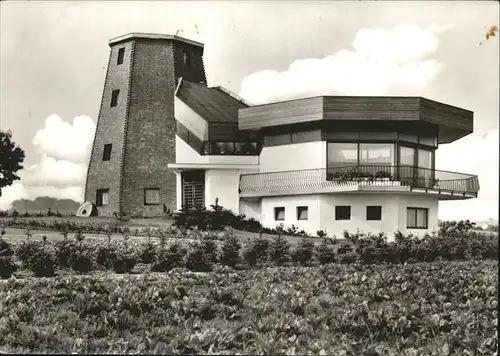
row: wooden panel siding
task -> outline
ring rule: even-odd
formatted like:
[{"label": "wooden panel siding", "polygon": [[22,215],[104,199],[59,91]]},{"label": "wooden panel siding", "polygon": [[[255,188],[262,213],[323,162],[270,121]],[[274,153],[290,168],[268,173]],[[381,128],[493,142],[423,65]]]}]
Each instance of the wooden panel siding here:
[{"label": "wooden panel siding", "polygon": [[450,127],[472,132],[473,130],[473,112],[430,100],[422,98],[420,104],[420,116],[422,120],[441,125],[445,125]]},{"label": "wooden panel siding", "polygon": [[314,98],[302,99],[291,101],[251,107],[239,110],[239,130],[250,129],[258,129],[266,127],[293,124],[321,120],[322,118],[322,97],[316,97]]}]

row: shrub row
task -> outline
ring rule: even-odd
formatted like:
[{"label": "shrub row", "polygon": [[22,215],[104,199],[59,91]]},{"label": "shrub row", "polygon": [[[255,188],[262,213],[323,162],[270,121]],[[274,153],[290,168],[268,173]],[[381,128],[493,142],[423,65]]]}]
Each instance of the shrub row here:
[{"label": "shrub row", "polygon": [[2,240],[0,255],[1,268],[5,271],[2,278],[8,278],[15,270],[14,256],[36,276],[53,276],[58,268],[70,268],[79,273],[87,273],[95,269],[112,269],[117,273],[126,273],[131,271],[138,262],[150,265],[151,271],[164,272],[177,267],[185,267],[194,271],[209,271],[217,264],[240,268],[250,268],[271,265],[280,266],[326,264],[336,262],[344,264],[356,263],[369,264],[395,264],[419,262],[498,259],[498,238],[486,234],[470,233],[465,235],[427,236],[420,238],[396,233],[394,242],[388,242],[387,237],[382,234],[376,235],[350,234],[345,232],[345,240],[339,245],[333,245],[331,240],[323,238],[321,243],[315,245],[313,240],[304,238],[294,246],[281,234],[271,240],[259,236],[242,245],[232,231],[225,231],[220,234],[221,241],[214,240],[211,235],[195,231],[199,235],[192,243],[168,242],[166,235],[154,240],[150,236],[146,241],[132,242],[126,233],[121,240],[112,240],[109,234],[107,240],[85,240],[82,232],[75,233],[75,239],[68,239],[64,233],[64,240],[52,243],[42,237],[42,241],[33,241],[29,232],[26,239],[14,250],[7,241]]}]

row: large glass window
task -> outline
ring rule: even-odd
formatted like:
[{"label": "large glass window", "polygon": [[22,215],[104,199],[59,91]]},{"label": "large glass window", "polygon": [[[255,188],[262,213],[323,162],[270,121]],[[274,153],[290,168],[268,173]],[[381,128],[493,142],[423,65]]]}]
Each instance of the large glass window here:
[{"label": "large glass window", "polygon": [[356,166],[357,166],[358,162],[358,143],[328,143],[328,167]]},{"label": "large glass window", "polygon": [[415,166],[415,149],[410,147],[402,146],[400,146],[400,165],[403,166]]},{"label": "large glass window", "polygon": [[395,165],[394,154],[394,144],[387,143],[361,143],[360,146],[360,165]]},{"label": "large glass window", "polygon": [[426,168],[431,169],[432,167],[432,151],[422,149],[418,149],[418,167]]}]

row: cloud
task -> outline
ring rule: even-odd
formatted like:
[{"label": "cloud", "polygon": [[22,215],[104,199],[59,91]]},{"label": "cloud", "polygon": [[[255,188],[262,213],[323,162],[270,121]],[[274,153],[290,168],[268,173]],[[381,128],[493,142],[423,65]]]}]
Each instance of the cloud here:
[{"label": "cloud", "polygon": [[428,57],[436,52],[439,46],[438,34],[448,30],[452,26],[432,26],[426,29],[415,26],[395,26],[390,29],[377,28],[359,30],[352,43],[352,49],[344,49],[324,58],[312,58],[295,60],[286,71],[262,70],[245,77],[242,82],[240,96],[255,104],[294,99],[318,95],[385,95],[393,86],[402,86],[418,89],[423,88],[433,80],[444,67],[443,63]]},{"label": "cloud", "polygon": [[57,115],[53,114],[46,119],[44,128],[37,131],[32,141],[39,155],[39,161],[35,164],[28,167],[18,172],[21,180],[15,182],[12,186],[2,189],[2,195],[0,199],[0,210],[9,209],[13,201],[19,199],[34,199],[39,196],[47,196],[60,199],[67,198],[82,203],[88,162],[90,157],[92,144],[96,127],[92,119],[87,116],[79,116],[74,118],[72,124],[64,121]]},{"label": "cloud", "polygon": [[442,170],[446,170],[478,175],[480,187],[480,191],[477,198],[463,201],[444,201],[440,203],[439,218],[447,220],[458,220],[462,219],[483,220],[491,217],[497,219],[498,215],[499,187],[498,188],[499,176],[499,129],[495,129],[484,135],[471,135],[461,139],[453,143],[439,146],[436,152],[436,168]]},{"label": "cloud", "polygon": [[72,124],[64,121],[58,116],[53,114],[46,119],[44,129],[38,130],[33,140],[33,144],[39,153],[44,154],[57,160],[64,160],[76,163],[87,164],[90,156],[91,147],[95,130],[95,125],[92,119],[87,116],[79,116],[74,118]]}]

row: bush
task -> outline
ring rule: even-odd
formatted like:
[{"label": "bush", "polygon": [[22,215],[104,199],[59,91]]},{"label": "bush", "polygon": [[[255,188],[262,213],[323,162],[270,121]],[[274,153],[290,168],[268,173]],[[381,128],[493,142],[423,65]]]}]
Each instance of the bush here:
[{"label": "bush", "polygon": [[139,254],[139,258],[141,262],[145,264],[149,264],[152,263],[156,255],[156,247],[150,242],[149,242],[144,245]]},{"label": "bush", "polygon": [[96,252],[96,262],[98,266],[106,269],[111,268],[112,268],[116,259],[117,258],[115,249],[111,248],[108,244],[108,246],[98,246]]},{"label": "bush", "polygon": [[53,277],[57,268],[57,258],[53,249],[46,246],[46,242],[32,241],[24,241],[19,247],[16,254],[26,268],[32,271],[36,277]]},{"label": "bush", "polygon": [[263,263],[267,262],[270,251],[270,241],[266,239],[259,235],[260,236],[250,241],[245,247],[243,253],[243,257],[246,263],[250,266],[254,266],[258,263]]},{"label": "bush", "polygon": [[335,253],[332,247],[328,245],[328,239],[323,239],[320,245],[316,246],[316,253],[317,259],[320,264],[324,264],[333,263],[335,262]]},{"label": "bush", "polygon": [[1,238],[0,239],[0,278],[5,279],[9,278],[17,269],[17,267],[14,262],[14,251],[11,246],[8,242]]},{"label": "bush", "polygon": [[212,264],[217,262],[219,251],[218,245],[216,241],[213,240],[209,238],[211,237],[204,237],[201,241],[201,246],[202,250],[208,261],[208,262]]},{"label": "bush", "polygon": [[71,257],[71,268],[75,271],[81,273],[87,273],[91,271],[94,267],[94,250],[88,246],[83,244],[79,244],[76,248],[73,255]]},{"label": "bush", "polygon": [[70,240],[59,241],[55,242],[56,257],[57,257],[60,266],[64,268],[69,268],[72,264],[72,260],[77,250],[77,246],[75,242]]},{"label": "bush", "polygon": [[278,265],[282,265],[290,260],[290,244],[287,239],[282,236],[283,235],[278,235],[270,245],[270,257],[271,261]]},{"label": "bush", "polygon": [[166,272],[176,267],[182,267],[184,264],[184,258],[187,252],[185,248],[178,243],[174,243],[167,249],[160,248],[160,250],[156,253],[152,263],[151,270],[157,272]]},{"label": "bush", "polygon": [[205,252],[203,244],[195,241],[192,245],[187,254],[186,261],[186,267],[190,270],[200,272],[207,272],[212,270],[212,264]]},{"label": "bush", "polygon": [[114,254],[112,264],[113,262],[113,269],[115,273],[127,273],[131,272],[137,263],[137,256],[130,250],[126,250],[122,251],[118,251]]},{"label": "bush", "polygon": [[328,236],[326,230],[318,230],[317,232],[317,236],[320,238],[327,238]]},{"label": "bush", "polygon": [[292,260],[297,263],[299,263],[304,266],[309,264],[313,258],[314,252],[314,243],[308,239],[303,238],[296,246],[292,254]]},{"label": "bush", "polygon": [[226,235],[222,243],[220,255],[219,259],[222,264],[228,266],[235,267],[238,263],[240,259],[239,253],[241,248],[241,245],[236,237],[235,237],[233,232],[231,230],[231,233]]}]

